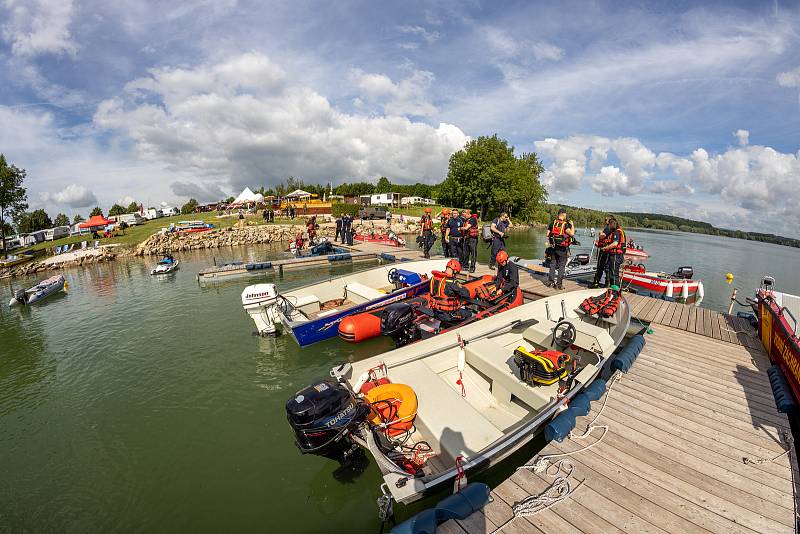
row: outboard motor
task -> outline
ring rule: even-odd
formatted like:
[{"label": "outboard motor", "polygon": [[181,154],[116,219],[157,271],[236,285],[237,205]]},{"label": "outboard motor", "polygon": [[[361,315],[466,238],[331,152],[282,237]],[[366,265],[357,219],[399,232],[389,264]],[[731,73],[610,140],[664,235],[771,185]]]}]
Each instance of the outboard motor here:
[{"label": "outboard motor", "polygon": [[27,297],[25,289],[19,288],[21,289],[17,289],[14,293],[14,298],[19,304],[23,305],[27,304]]},{"label": "outboard motor", "polygon": [[687,279],[691,279],[694,273],[692,266],[682,266],[675,272],[675,276],[680,278]]},{"label": "outboard motor", "polygon": [[415,314],[412,306],[406,303],[401,302],[389,305],[381,312],[381,334],[391,337],[399,348],[420,339],[420,334],[415,323]]},{"label": "outboard motor", "polygon": [[286,403],[287,420],[295,433],[295,444],[303,454],[313,454],[329,458],[344,464],[359,450],[351,435],[368,417],[370,410],[367,405],[354,399],[350,392],[344,385],[329,379],[307,387],[297,392],[295,396]]},{"label": "outboard motor", "polygon": [[242,291],[241,298],[243,307],[255,322],[259,334],[263,336],[270,336],[277,335],[277,326],[281,325],[278,309],[280,297],[277,291],[275,284],[270,283],[249,285]]},{"label": "outboard motor", "polygon": [[575,255],[573,261],[576,262],[581,265],[586,265],[590,262],[590,258],[589,254],[585,253],[580,253]]}]

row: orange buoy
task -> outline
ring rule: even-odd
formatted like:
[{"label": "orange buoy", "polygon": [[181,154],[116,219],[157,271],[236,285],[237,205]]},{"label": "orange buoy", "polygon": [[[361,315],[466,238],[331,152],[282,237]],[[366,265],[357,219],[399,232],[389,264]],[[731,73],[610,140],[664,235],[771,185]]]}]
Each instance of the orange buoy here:
[{"label": "orange buoy", "polygon": [[338,334],[340,338],[348,342],[357,343],[377,336],[381,334],[380,321],[380,317],[370,313],[367,312],[344,318],[340,323],[338,329]]},{"label": "orange buoy", "polygon": [[387,435],[393,437],[409,431],[413,426],[418,406],[417,396],[409,385],[391,383],[374,387],[365,394],[366,401],[370,403],[372,412],[370,421],[373,425],[380,426]]}]

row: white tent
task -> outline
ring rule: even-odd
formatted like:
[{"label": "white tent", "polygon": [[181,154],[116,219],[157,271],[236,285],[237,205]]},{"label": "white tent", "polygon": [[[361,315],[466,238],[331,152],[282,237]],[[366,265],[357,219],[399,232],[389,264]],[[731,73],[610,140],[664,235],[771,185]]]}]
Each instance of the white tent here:
[{"label": "white tent", "polygon": [[247,186],[234,200],[229,206],[237,206],[246,204],[251,203],[259,203],[263,202],[264,198],[260,193],[253,193]]},{"label": "white tent", "polygon": [[307,198],[312,196],[312,194],[302,190],[298,189],[286,195],[286,198]]}]

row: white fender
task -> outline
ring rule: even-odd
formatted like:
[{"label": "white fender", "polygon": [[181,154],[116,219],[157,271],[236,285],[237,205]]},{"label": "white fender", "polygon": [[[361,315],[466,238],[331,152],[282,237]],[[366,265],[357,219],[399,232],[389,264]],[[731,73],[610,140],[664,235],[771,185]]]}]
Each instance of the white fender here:
[{"label": "white fender", "polygon": [[688,286],[689,286],[688,282],[683,281],[685,282],[682,283],[681,296],[683,299],[687,299],[689,294]]},{"label": "white fender", "polygon": [[670,279],[667,283],[666,292],[665,290],[665,295],[668,299],[673,297],[673,285],[671,280]]},{"label": "white fender", "polygon": [[465,368],[465,350],[463,347],[459,347],[458,352],[458,370],[459,372],[463,372]]},{"label": "white fender", "polygon": [[369,372],[365,372],[360,375],[358,379],[353,386],[353,392],[358,394],[363,385],[367,382],[369,378]]},{"label": "white fender", "polygon": [[698,281],[697,295],[699,299],[703,299],[704,297],[704,287],[702,281]]}]

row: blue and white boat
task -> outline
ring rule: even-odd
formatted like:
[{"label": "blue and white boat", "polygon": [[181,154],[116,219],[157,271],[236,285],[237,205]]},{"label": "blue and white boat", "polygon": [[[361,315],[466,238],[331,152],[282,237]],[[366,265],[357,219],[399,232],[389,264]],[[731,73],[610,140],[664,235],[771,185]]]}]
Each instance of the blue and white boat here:
[{"label": "blue and white boat", "polygon": [[427,292],[432,271],[444,271],[448,260],[444,259],[403,262],[401,267],[384,266],[312,284],[283,293],[278,292],[275,285],[267,283],[248,286],[242,293],[242,305],[254,321],[260,335],[277,335],[281,329],[291,334],[301,347],[339,335],[338,328],[340,321],[348,316],[381,307]]},{"label": "blue and white boat", "polygon": [[166,255],[163,259],[159,261],[155,267],[151,271],[151,275],[163,274],[167,274],[173,272],[177,269],[179,265],[179,261],[170,255]]},{"label": "blue and white boat", "polygon": [[15,292],[14,297],[9,301],[9,306],[24,305],[29,305],[42,300],[51,295],[57,292],[68,289],[68,286],[63,275],[56,275],[42,281],[28,289],[20,289]]}]

